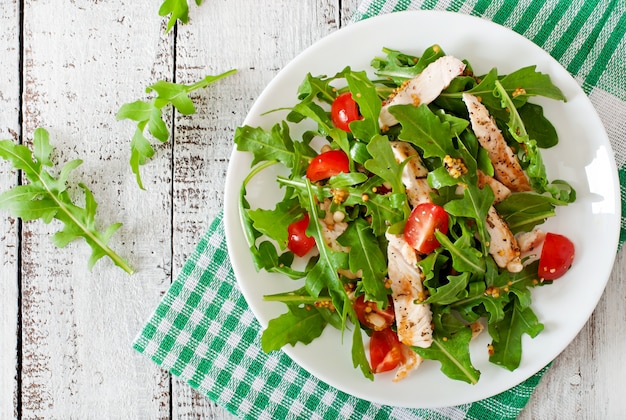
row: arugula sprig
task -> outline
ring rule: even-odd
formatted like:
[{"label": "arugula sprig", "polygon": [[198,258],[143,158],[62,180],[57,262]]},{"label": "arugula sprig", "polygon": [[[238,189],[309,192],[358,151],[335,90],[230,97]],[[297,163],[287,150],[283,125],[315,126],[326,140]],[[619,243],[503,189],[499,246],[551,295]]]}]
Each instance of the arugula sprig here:
[{"label": "arugula sprig", "polygon": [[[158,12],[160,16],[164,17],[165,16],[170,15],[167,25],[166,33],[170,31],[178,21],[184,24],[188,23],[189,19],[189,8],[187,0],[164,0],[160,7]],[[195,0],[196,5],[200,6],[204,0]]]},{"label": "arugula sprig", "polygon": [[54,219],[61,221],[65,226],[52,237],[53,244],[62,248],[74,240],[82,237],[93,250],[87,265],[91,269],[100,258],[107,256],[119,267],[131,275],[134,271],[127,262],[111,249],[108,244],[111,237],[122,225],[117,223],[111,225],[102,232],[97,229],[95,220],[97,204],[93,195],[85,184],[78,184],[84,193],[85,205],[81,207],[73,203],[68,190],[68,180],[71,172],[83,162],[77,159],[64,164],[56,178],[44,168],[53,166],[50,156],[53,150],[49,142],[49,134],[44,128],[37,128],[34,133],[32,154],[27,146],[15,144],[12,140],[0,140],[0,157],[12,163],[13,167],[23,173],[29,183],[16,186],[0,195],[0,208],[9,210],[11,214],[25,221],[40,219],[45,223],[49,223]]},{"label": "arugula sprig", "polygon": [[155,151],[150,141],[146,138],[145,133],[146,128],[153,137],[163,143],[169,139],[170,133],[163,118],[163,108],[171,104],[178,112],[184,115],[190,115],[195,113],[195,106],[189,96],[192,92],[205,87],[236,72],[234,68],[221,74],[213,76],[209,75],[199,81],[188,85],[169,82],[161,80],[146,88],[146,93],[156,92],[157,96],[150,101],[139,100],[129,103],[123,104],[116,115],[117,120],[128,119],[137,122],[137,127],[131,141],[131,152],[130,165],[133,172],[136,176],[136,181],[140,188],[144,189],[140,173],[140,166],[144,164],[155,155]]}]

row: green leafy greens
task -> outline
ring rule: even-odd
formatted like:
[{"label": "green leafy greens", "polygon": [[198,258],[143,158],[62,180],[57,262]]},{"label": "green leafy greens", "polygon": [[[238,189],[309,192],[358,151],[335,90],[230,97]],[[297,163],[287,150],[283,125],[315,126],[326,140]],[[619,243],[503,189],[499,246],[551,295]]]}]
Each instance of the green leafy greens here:
[{"label": "green leafy greens", "polygon": [[77,159],[64,164],[56,178],[45,168],[53,166],[50,156],[53,150],[49,142],[49,134],[44,128],[37,128],[34,133],[32,154],[27,146],[15,144],[12,140],[0,140],[0,157],[12,163],[14,168],[21,171],[29,182],[15,187],[0,194],[0,207],[10,211],[12,215],[26,221],[40,219],[45,223],[49,223],[54,219],[61,221],[65,226],[52,237],[53,244],[62,248],[74,240],[82,237],[93,250],[87,266],[91,269],[100,258],[107,256],[119,267],[131,275],[134,271],[127,262],[111,249],[108,243],[113,234],[121,227],[120,223],[112,224],[102,232],[96,229],[96,217],[97,204],[91,191],[83,184],[78,184],[84,194],[85,206],[81,207],[73,203],[69,193],[67,184],[70,173],[83,162]]},{"label": "green leafy greens", "polygon": [[[184,24],[188,23],[189,19],[189,8],[187,0],[164,0],[159,9],[159,16],[170,16],[167,25],[166,32],[169,32],[173,28],[177,21],[179,21]],[[195,0],[196,5],[200,6],[203,0]]]},{"label": "green leafy greens", "polygon": [[[566,100],[548,76],[529,66],[507,75],[499,75],[496,68],[477,78],[469,65],[432,104],[390,106],[389,110],[400,124],[383,132],[378,121],[383,99],[404,82],[422,72],[424,68],[446,54],[437,44],[426,49],[420,57],[385,48],[386,56],[373,59],[372,66],[380,80],[371,79],[366,72],[346,68],[331,76],[306,75],[297,92],[298,102],[288,110],[287,118],[268,128],[244,126],[236,129],[234,140],[238,150],[252,153],[252,168],[240,191],[240,215],[255,267],[305,281],[289,292],[265,296],[265,300],[285,303],[288,312],[271,321],[261,337],[264,351],[276,350],[287,344],[310,343],[329,325],[343,332],[353,327],[352,355],[355,368],[359,367],[366,377],[373,378],[364,350],[361,331],[371,335],[370,327],[360,323],[352,303],[358,295],[384,309],[391,293],[387,281],[387,233],[401,234],[411,211],[403,178],[406,162],[397,162],[390,141],[410,143],[427,167],[432,202],[443,207],[451,219],[449,233],[435,232],[441,246],[418,262],[426,292],[423,303],[430,305],[434,325],[432,346],[412,349],[422,357],[439,361],[444,375],[473,384],[479,380],[480,373],[472,364],[469,347],[475,322],[484,322],[492,339],[490,361],[513,371],[519,364],[522,352],[521,341],[524,334],[534,337],[544,328],[531,308],[531,288],[545,283],[539,282],[536,263],[528,264],[517,274],[498,267],[489,250],[488,213],[494,208],[513,233],[528,232],[556,214],[555,208],[575,201],[575,191],[564,181],[549,182],[539,150],[559,143],[556,130],[543,115],[543,109],[527,100],[536,95],[558,100]],[[495,170],[471,129],[462,95],[465,91],[479,96],[500,127],[506,127],[506,139],[517,154],[534,187],[534,191],[515,193],[497,204],[493,190],[479,184],[478,170],[492,176]],[[245,197],[250,179],[271,165],[282,165],[288,173],[276,179],[285,194],[272,209],[253,209]],[[324,142],[324,150],[342,150],[349,158],[349,170],[313,184],[305,175],[309,161],[318,155],[312,140]],[[306,234],[315,239],[317,250],[304,258],[305,268],[292,269],[296,259],[288,247],[287,227],[306,213],[311,217]],[[333,127],[330,107],[337,95],[350,91],[360,110],[360,119],[351,122],[349,133]],[[453,176],[444,162],[454,159],[463,163],[465,171]],[[324,235],[324,229],[333,230],[340,225],[334,246]]]},{"label": "green leafy greens", "polygon": [[163,117],[163,108],[171,104],[178,112],[184,115],[190,115],[195,113],[195,107],[188,94],[192,92],[205,87],[236,72],[234,69],[215,76],[207,76],[199,81],[188,85],[162,81],[158,81],[146,89],[147,93],[154,91],[157,95],[150,101],[138,100],[121,106],[116,116],[117,120],[128,119],[137,122],[137,127],[131,141],[131,152],[130,165],[133,172],[136,176],[136,181],[140,188],[144,189],[140,173],[140,166],[144,164],[155,155],[155,151],[150,141],[146,137],[145,132],[146,128],[152,136],[164,144],[169,138],[170,134]]}]

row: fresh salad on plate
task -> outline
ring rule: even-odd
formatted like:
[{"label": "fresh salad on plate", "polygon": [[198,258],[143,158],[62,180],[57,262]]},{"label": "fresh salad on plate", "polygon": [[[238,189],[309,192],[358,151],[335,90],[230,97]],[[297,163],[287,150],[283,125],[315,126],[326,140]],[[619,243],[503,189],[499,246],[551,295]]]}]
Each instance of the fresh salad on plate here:
[{"label": "fresh salad on plate", "polygon": [[[286,118],[272,127],[239,126],[235,134],[236,149],[253,154],[252,169],[240,188],[240,216],[255,268],[294,279],[293,289],[265,296],[264,300],[284,303],[286,312],[270,321],[262,336],[261,347],[268,352],[299,343],[306,345],[320,336],[326,327],[338,328],[351,343],[353,364],[370,380],[379,372],[395,371],[394,381],[408,376],[426,359],[440,361],[442,372],[450,378],[476,384],[481,376],[470,360],[470,341],[478,334],[489,334],[491,341],[486,350],[491,362],[513,371],[520,365],[523,334],[534,338],[544,327],[532,309],[531,288],[552,283],[566,272],[574,261],[575,248],[565,232],[545,232],[540,226],[561,207],[576,201],[575,190],[564,180],[549,180],[540,151],[558,144],[557,132],[539,105],[528,100],[534,96],[565,101],[562,91],[532,65],[503,75],[495,67],[486,74],[475,75],[470,62],[446,54],[439,45],[430,46],[419,56],[384,48],[384,56],[372,59],[370,71],[345,68],[333,76],[307,74],[299,88],[295,106],[267,112],[286,112]],[[273,208],[252,208],[246,198],[248,182],[261,171],[278,164],[285,170],[275,179],[284,193]]]}]

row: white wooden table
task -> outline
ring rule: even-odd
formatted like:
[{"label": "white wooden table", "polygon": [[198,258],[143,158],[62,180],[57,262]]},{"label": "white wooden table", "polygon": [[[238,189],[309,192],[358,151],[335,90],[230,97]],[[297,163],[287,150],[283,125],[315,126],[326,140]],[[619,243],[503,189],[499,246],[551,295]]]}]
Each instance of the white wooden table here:
[{"label": "white wooden table", "polygon": [[[224,182],[234,131],[261,90],[286,63],[313,42],[347,24],[358,0],[206,0],[200,8],[190,1],[191,23],[165,34],[165,20],[156,14],[161,1],[143,2],[127,0],[0,0],[0,137],[29,143],[37,126],[49,129],[57,163],[79,158],[85,160],[71,180],[88,184],[99,203],[99,220],[104,224],[120,221],[125,223],[111,243],[138,271],[131,277],[105,259],[90,272],[85,264],[91,250],[80,240],[61,250],[52,246],[50,237],[61,225],[17,221],[4,212],[0,214],[0,418],[102,418],[111,419],[202,418],[227,419],[231,416],[132,350],[131,343],[223,203]],[[521,418],[615,418],[626,412],[626,369],[624,358],[626,351],[626,289],[622,286],[626,260],[620,252],[605,294],[590,320],[572,344],[556,360],[534,394]],[[117,122],[114,116],[123,103],[148,98],[144,88],[160,79],[188,83],[237,67],[239,73],[193,95],[198,110],[193,117],[169,116],[176,137],[158,148],[156,157],[142,169],[145,191],[139,190],[129,167],[129,139],[135,127],[129,122]],[[0,191],[17,184],[17,176],[3,160],[0,164]]]}]

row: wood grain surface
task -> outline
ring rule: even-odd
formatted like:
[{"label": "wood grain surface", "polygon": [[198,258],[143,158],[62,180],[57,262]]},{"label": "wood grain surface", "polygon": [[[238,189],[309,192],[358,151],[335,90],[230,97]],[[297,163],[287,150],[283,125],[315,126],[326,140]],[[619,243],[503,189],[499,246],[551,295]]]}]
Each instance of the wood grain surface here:
[{"label": "wood grain surface", "polygon": [[[53,161],[58,165],[79,158],[85,162],[72,174],[71,183],[85,182],[99,201],[98,219],[102,226],[119,221],[124,225],[113,238],[112,245],[137,271],[131,277],[104,258],[90,271],[86,266],[91,249],[79,240],[62,249],[54,247],[49,237],[60,228],[60,223],[22,222],[0,213],[0,418],[48,419],[230,419],[234,417],[135,352],[130,345],[211,222],[223,207],[224,182],[235,128],[240,125],[256,97],[283,66],[309,45],[348,23],[358,0],[206,0],[201,7],[190,1],[190,22],[166,34],[166,20],[157,14],[159,2],[113,0],[0,0],[0,137],[30,144],[35,128],[46,127],[55,150]],[[623,272],[626,262],[620,252],[604,297],[590,320],[573,343],[553,363],[520,418],[525,419],[580,418],[617,418],[625,412],[626,367],[621,356],[626,353]],[[239,72],[192,95],[197,113],[186,117],[170,111],[166,117],[174,137],[156,147],[156,156],[141,169],[145,190],[139,190],[128,164],[133,123],[114,118],[122,103],[149,98],[144,88],[160,79],[186,84],[233,68]],[[0,191],[22,182],[5,162],[0,160]],[[72,196],[82,201],[79,190],[72,190]]]}]

